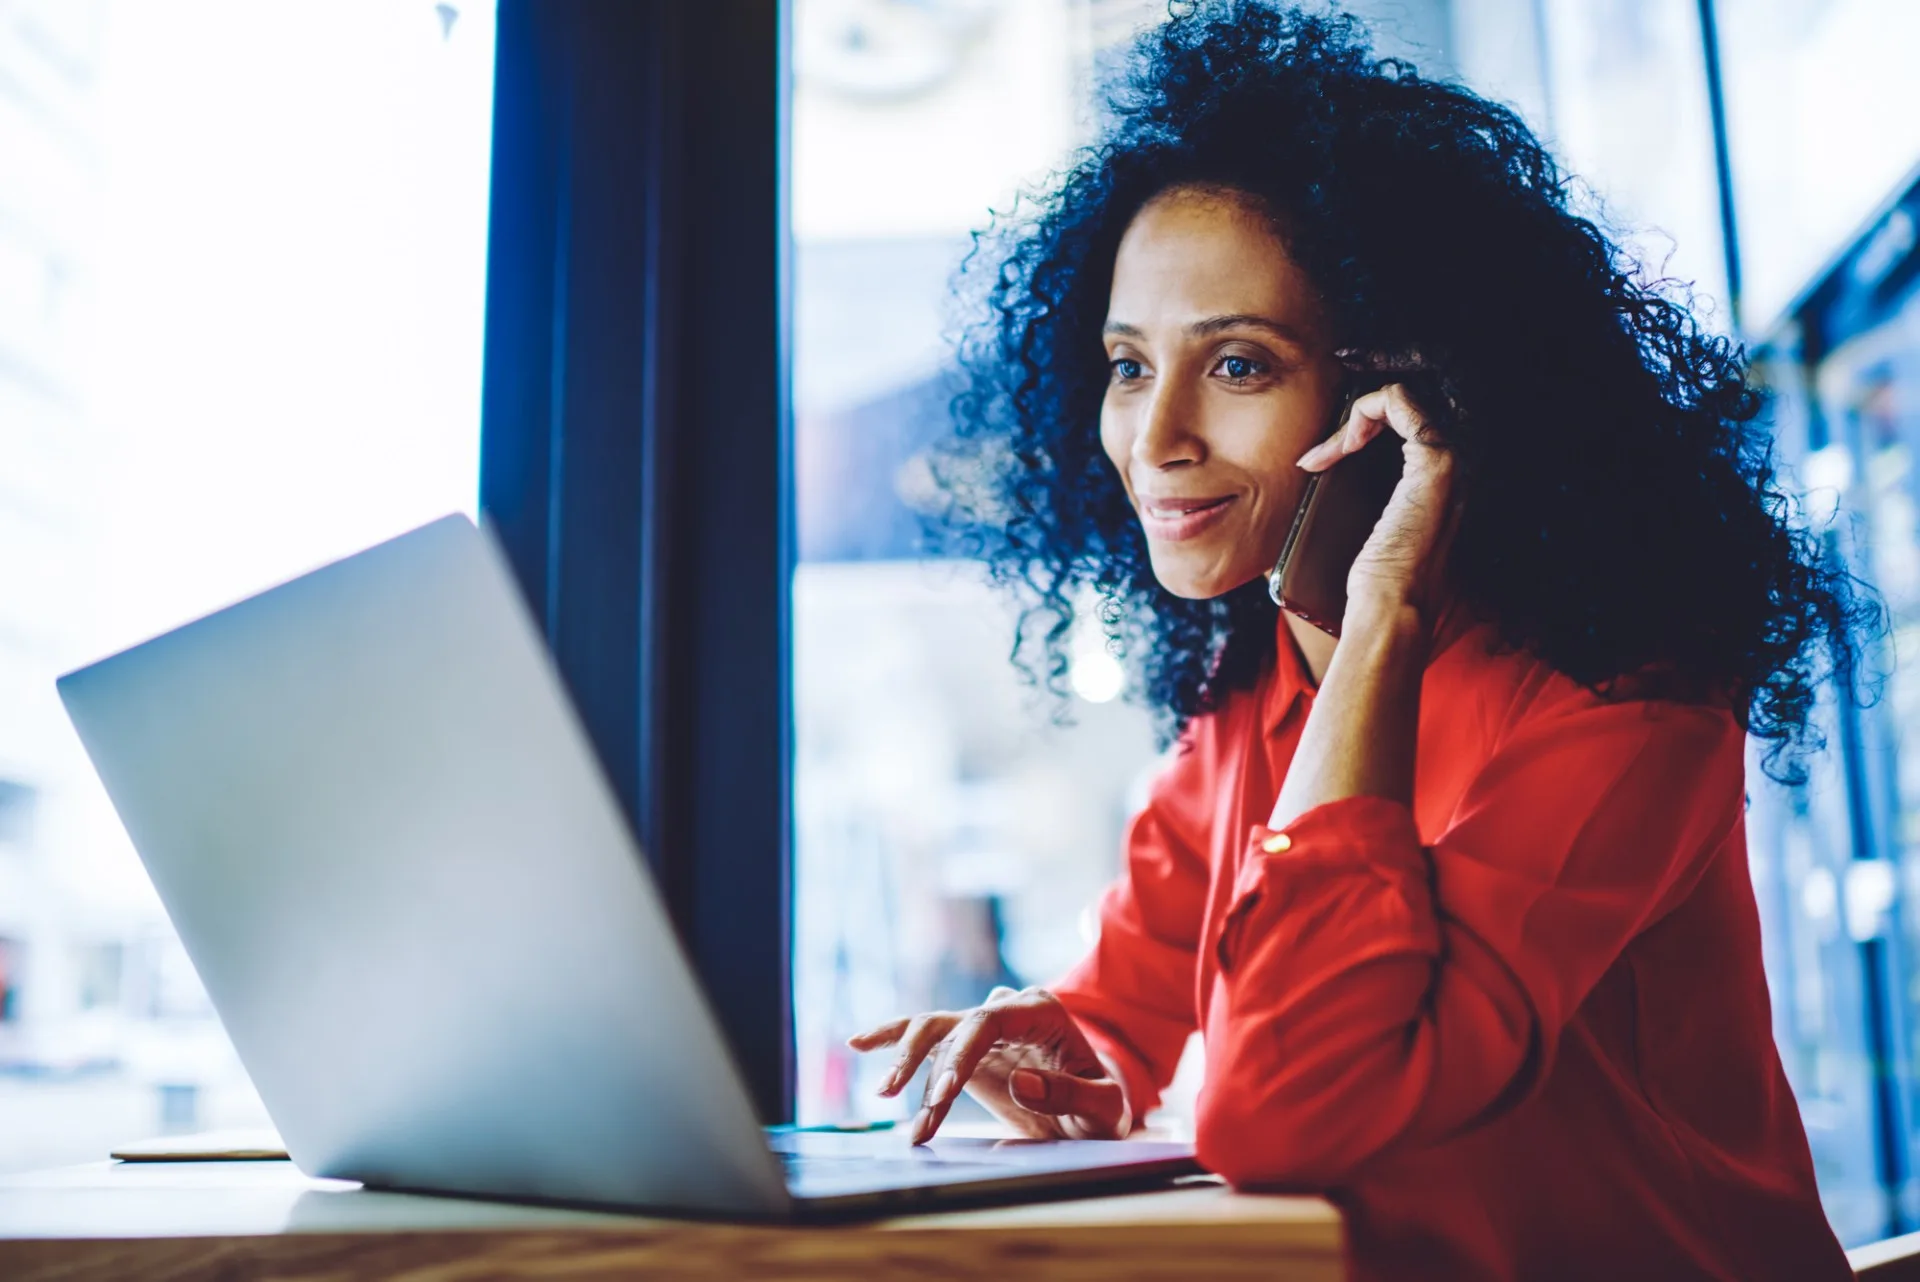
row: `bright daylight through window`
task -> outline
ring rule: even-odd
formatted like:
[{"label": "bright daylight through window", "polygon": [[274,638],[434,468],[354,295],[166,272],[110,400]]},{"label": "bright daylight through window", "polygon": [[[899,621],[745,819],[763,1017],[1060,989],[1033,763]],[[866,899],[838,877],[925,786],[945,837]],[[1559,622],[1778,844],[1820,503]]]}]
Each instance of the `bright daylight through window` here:
[{"label": "bright daylight through window", "polygon": [[493,50],[493,7],[484,0],[332,0],[321,6],[266,0],[23,0],[0,8],[0,496],[0,876],[0,1171],[97,1158],[113,1143],[158,1132],[258,1123],[260,1109],[59,706],[55,675],[310,567],[475,501]]}]

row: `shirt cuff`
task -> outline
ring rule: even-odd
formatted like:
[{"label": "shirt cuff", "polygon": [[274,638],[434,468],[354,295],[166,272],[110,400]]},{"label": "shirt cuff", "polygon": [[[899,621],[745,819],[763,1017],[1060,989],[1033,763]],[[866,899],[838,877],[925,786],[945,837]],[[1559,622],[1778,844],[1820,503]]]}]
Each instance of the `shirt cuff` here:
[{"label": "shirt cuff", "polygon": [[1422,844],[1412,813],[1404,803],[1380,797],[1362,795],[1315,805],[1280,830],[1254,824],[1249,838],[1253,854],[1267,856],[1333,856],[1392,857],[1396,855],[1417,857]]},{"label": "shirt cuff", "polygon": [[[1235,976],[1252,941],[1271,930],[1251,930],[1248,922],[1257,915],[1283,913],[1336,884],[1352,885],[1354,876],[1396,887],[1408,903],[1429,901],[1430,869],[1412,813],[1405,804],[1374,796],[1355,796],[1317,805],[1278,831],[1262,824],[1249,827],[1249,851],[1238,872],[1213,947],[1221,977]],[[1376,929],[1373,944],[1387,948],[1392,932]]]}]

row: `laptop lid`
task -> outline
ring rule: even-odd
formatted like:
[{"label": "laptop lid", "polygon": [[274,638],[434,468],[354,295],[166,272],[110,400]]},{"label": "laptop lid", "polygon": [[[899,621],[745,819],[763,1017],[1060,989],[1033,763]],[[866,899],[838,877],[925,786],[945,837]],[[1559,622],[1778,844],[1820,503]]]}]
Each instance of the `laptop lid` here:
[{"label": "laptop lid", "polygon": [[456,515],[379,545],[61,678],[60,696],[292,1158],[308,1173],[425,1190],[754,1215],[785,1215],[792,1203],[741,1082],[573,707],[492,537]]}]

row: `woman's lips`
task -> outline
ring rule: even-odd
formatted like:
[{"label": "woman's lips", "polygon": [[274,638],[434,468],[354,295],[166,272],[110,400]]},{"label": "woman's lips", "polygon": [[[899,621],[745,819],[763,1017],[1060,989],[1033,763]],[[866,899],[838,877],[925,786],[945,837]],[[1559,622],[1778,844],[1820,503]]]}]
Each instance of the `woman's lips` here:
[{"label": "woman's lips", "polygon": [[1141,498],[1138,505],[1143,527],[1149,538],[1172,542],[1195,538],[1222,520],[1236,500],[1236,496],[1181,499]]}]

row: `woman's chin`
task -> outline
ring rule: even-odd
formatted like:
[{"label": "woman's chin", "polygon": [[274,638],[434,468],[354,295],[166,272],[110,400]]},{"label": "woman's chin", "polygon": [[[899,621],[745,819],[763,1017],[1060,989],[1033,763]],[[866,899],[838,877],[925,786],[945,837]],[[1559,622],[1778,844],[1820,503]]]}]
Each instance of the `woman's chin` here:
[{"label": "woman's chin", "polygon": [[1230,569],[1215,566],[1201,567],[1179,564],[1162,564],[1161,558],[1154,558],[1153,565],[1156,579],[1164,590],[1177,597],[1190,600],[1208,600],[1223,596],[1262,575],[1264,570],[1257,568],[1234,567]]}]

